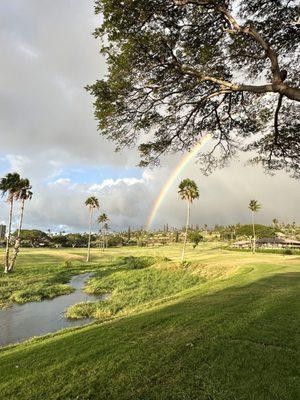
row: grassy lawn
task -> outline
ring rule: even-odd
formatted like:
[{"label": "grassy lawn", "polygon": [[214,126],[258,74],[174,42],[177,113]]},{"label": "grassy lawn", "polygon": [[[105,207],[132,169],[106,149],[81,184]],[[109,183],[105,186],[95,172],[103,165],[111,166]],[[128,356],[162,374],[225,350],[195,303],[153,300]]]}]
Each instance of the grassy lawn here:
[{"label": "grassy lawn", "polygon": [[[0,391],[2,399],[68,399],[209,400],[245,399],[292,400],[300,399],[300,300],[300,257],[275,254],[256,254],[228,251],[214,244],[203,244],[194,250],[190,247],[187,252],[187,262],[183,269],[178,263],[180,246],[170,246],[155,248],[133,248],[111,249],[104,253],[97,249],[92,250],[92,261],[88,266],[83,262],[85,251],[81,249],[39,250],[24,250],[14,276],[0,275],[0,297],[3,305],[17,299],[15,293],[26,289],[29,295],[21,297],[27,300],[36,284],[41,286],[41,294],[55,284],[65,286],[70,276],[76,273],[93,270],[96,274],[87,284],[87,291],[94,293],[111,292],[108,302],[74,307],[74,314],[92,315],[99,318],[99,322],[0,350]],[[72,267],[66,267],[64,262],[72,258]]]},{"label": "grassy lawn", "polygon": [[[68,251],[62,250],[42,249],[24,249],[20,255],[15,272],[11,275],[4,275],[3,268],[1,264],[0,281],[0,308],[8,305],[14,302],[22,304],[29,301],[39,301],[45,299],[50,299],[58,295],[69,293],[73,290],[67,283],[74,274],[92,270],[94,266],[84,264],[82,255],[76,254],[76,251],[72,254]],[[66,260],[71,260],[71,266],[66,267]],[[0,254],[1,260],[3,259],[2,254]]]}]

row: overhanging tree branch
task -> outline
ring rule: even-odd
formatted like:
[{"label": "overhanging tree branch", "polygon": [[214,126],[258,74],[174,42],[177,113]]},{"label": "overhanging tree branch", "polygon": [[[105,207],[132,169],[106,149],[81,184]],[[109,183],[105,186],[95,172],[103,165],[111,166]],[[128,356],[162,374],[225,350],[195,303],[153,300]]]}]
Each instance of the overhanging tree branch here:
[{"label": "overhanging tree branch", "polygon": [[239,85],[224,81],[223,80],[208,76],[203,76],[201,72],[197,72],[195,69],[188,67],[181,68],[184,72],[193,74],[200,77],[202,76],[202,80],[208,80],[231,88],[232,91],[248,91],[254,93],[266,93],[270,92],[279,93],[287,97],[292,100],[300,101],[300,89],[287,85],[283,82],[286,77],[286,71],[281,71],[278,60],[278,56],[267,41],[258,32],[252,25],[240,25],[230,12],[225,7],[218,4],[217,2],[208,0],[174,0],[174,3],[178,5],[183,5],[192,4],[212,8],[224,16],[224,17],[230,25],[230,29],[228,31],[232,33],[240,33],[249,35],[255,39],[255,40],[265,52],[266,57],[268,57],[271,63],[272,83],[263,85],[247,85],[249,84]]},{"label": "overhanging tree branch", "polygon": [[[257,152],[257,160],[272,169],[285,168],[300,176],[299,114],[300,99],[299,64],[299,27],[287,21],[295,21],[297,17],[296,0],[269,2],[262,0],[164,0],[124,0],[121,8],[115,0],[95,0],[99,10],[105,16],[103,24],[97,31],[96,36],[106,40],[106,45],[101,48],[108,59],[108,76],[88,88],[95,97],[95,112],[101,134],[116,142],[118,149],[136,144],[142,136],[141,155],[144,166],[156,161],[164,152],[188,150],[208,131],[217,142],[218,158],[229,159],[238,148]],[[240,77],[236,78],[236,71],[240,71]],[[211,154],[208,161],[212,162]]]}]

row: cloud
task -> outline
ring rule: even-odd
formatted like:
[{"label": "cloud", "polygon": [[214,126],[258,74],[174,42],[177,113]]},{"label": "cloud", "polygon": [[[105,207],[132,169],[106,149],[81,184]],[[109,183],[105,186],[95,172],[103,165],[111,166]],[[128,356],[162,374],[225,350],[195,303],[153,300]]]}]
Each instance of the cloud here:
[{"label": "cloud", "polygon": [[25,44],[20,44],[18,48],[28,56],[31,58],[35,59],[39,57],[39,55],[37,51],[31,47]]},{"label": "cloud", "polygon": [[67,186],[68,185],[72,182],[71,181],[69,178],[60,178],[58,179],[53,182],[50,182],[49,181],[48,186],[59,185]]},{"label": "cloud", "polygon": [[20,172],[18,173],[22,173],[30,163],[30,162],[29,158],[25,156],[12,154],[8,154],[4,159],[5,160],[9,163],[10,167],[10,170]]},{"label": "cloud", "polygon": [[59,2],[7,0],[2,0],[0,6],[0,46],[1,50],[0,79],[1,88],[0,107],[0,119],[1,151],[5,153],[20,154],[32,158],[39,154],[47,155],[50,149],[57,159],[62,159],[65,165],[83,164],[87,166],[102,163],[118,165],[130,165],[130,159],[134,153],[120,154],[114,153],[112,144],[99,137],[92,107],[93,98],[83,88],[105,74],[106,68],[105,62],[98,52],[99,44],[91,34],[99,22],[99,18],[95,16],[92,4],[84,0]]},{"label": "cloud", "polygon": [[98,184],[94,184],[89,187],[88,191],[92,192],[96,192],[100,191],[105,188],[111,188],[115,186],[122,185],[130,186],[138,184],[144,184],[148,181],[153,179],[152,175],[148,172],[144,170],[143,177],[140,179],[133,177],[127,178],[109,179],[105,179],[102,183]]}]

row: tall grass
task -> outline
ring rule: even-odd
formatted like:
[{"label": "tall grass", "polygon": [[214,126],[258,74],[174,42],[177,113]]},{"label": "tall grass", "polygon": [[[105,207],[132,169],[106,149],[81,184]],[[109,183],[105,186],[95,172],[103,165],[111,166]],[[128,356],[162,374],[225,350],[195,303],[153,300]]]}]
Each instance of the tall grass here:
[{"label": "tall grass", "polygon": [[189,288],[204,280],[199,275],[192,275],[189,270],[181,268],[173,268],[173,264],[162,260],[157,264],[157,259],[150,257],[128,257],[120,259],[119,267],[124,270],[114,272],[106,276],[101,275],[97,277],[90,279],[86,287],[86,292],[96,295],[109,294],[105,301],[79,303],[68,308],[67,313],[67,317],[73,319],[89,317],[104,320],[117,316],[127,314],[141,307],[150,306],[155,301],[165,299],[179,292]]}]

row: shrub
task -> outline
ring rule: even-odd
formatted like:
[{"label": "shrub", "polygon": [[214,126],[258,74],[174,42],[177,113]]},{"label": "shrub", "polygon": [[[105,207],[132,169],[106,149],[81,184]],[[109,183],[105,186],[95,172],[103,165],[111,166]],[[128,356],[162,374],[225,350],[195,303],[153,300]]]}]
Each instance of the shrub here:
[{"label": "shrub", "polygon": [[66,260],[64,263],[64,267],[68,268],[72,268],[73,264],[72,266],[72,261],[70,260]]},{"label": "shrub", "polygon": [[72,319],[90,318],[93,314],[96,309],[96,303],[94,302],[82,302],[71,306],[67,309],[66,316],[67,318]]},{"label": "shrub", "polygon": [[189,241],[193,243],[193,248],[195,249],[198,244],[202,241],[203,241],[203,237],[200,233],[196,231],[193,231],[189,233],[188,237]]},{"label": "shrub", "polygon": [[124,241],[121,235],[116,235],[114,236],[109,236],[107,243],[108,247],[115,247],[122,246],[124,242]]},{"label": "shrub", "polygon": [[126,257],[123,257],[122,267],[123,266],[124,268],[124,266],[130,269],[140,269],[149,267],[155,263],[156,261],[156,259],[152,257],[139,257],[130,256]]}]

